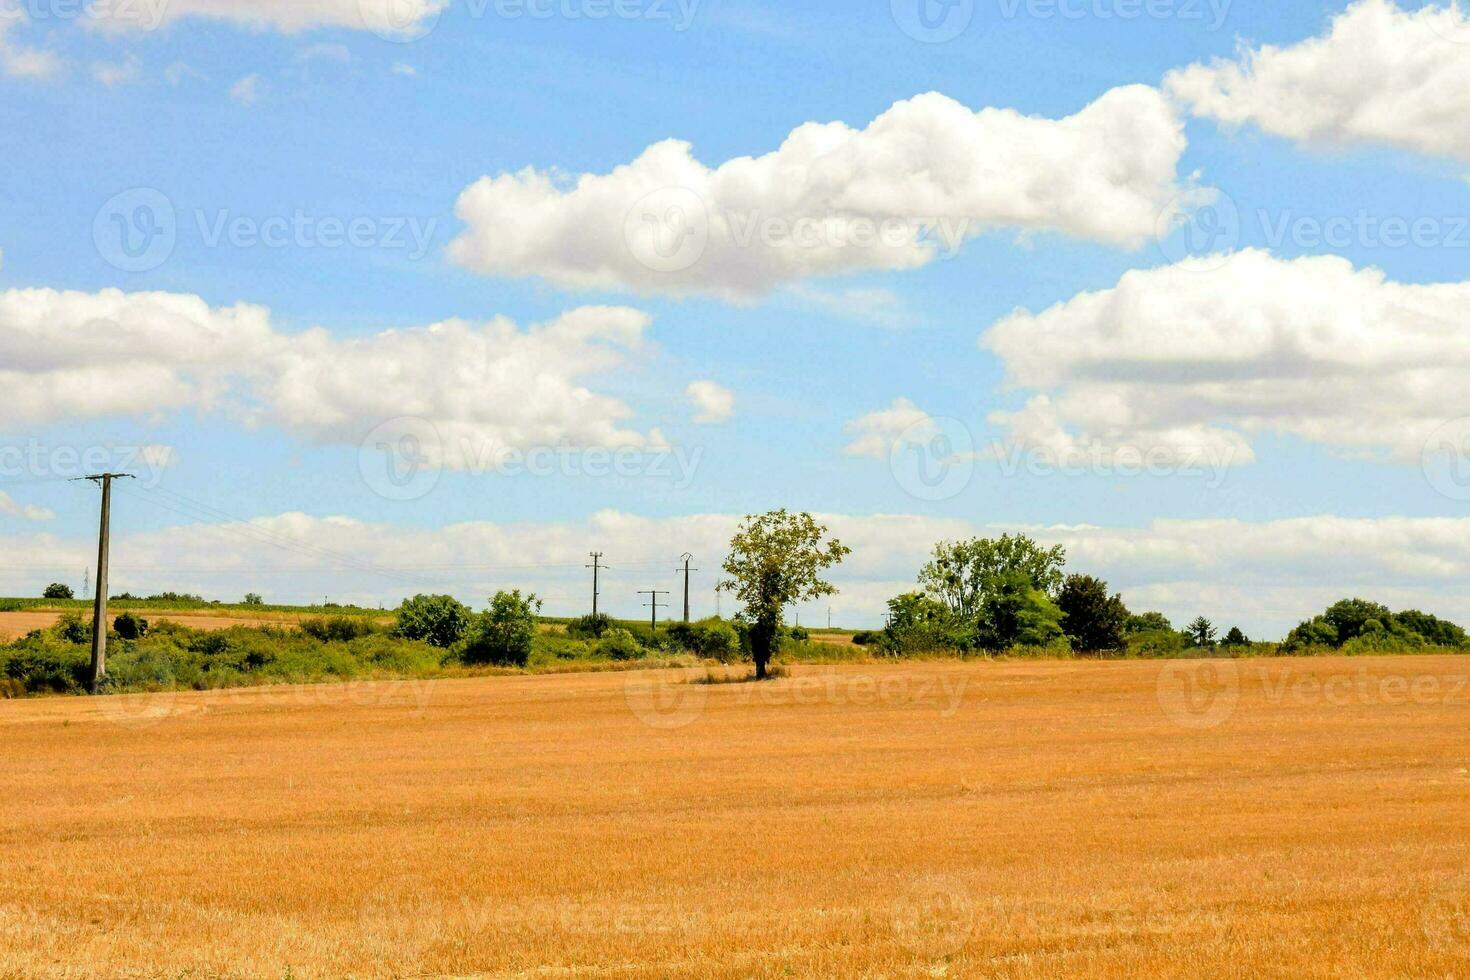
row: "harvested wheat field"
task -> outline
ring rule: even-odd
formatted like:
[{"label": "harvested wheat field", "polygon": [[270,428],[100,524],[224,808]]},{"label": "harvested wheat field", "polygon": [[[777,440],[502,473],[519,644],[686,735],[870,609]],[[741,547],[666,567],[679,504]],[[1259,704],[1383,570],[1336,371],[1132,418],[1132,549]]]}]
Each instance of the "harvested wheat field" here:
[{"label": "harvested wheat field", "polygon": [[12,702],[0,705],[6,784],[0,811],[0,977],[768,976],[977,977],[1450,977],[1470,974],[1470,659],[1427,657],[1166,663],[981,663],[799,669],[769,684],[692,685],[666,675],[572,675]]}]

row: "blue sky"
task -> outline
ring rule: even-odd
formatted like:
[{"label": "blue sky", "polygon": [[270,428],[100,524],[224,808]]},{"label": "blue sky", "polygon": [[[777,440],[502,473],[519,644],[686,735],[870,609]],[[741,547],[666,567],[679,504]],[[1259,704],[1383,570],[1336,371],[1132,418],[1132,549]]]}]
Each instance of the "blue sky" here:
[{"label": "blue sky", "polygon": [[[957,420],[981,447],[1018,436],[989,416],[1019,410],[1045,385],[1008,385],[1007,357],[980,345],[981,334],[1018,309],[1033,314],[1183,257],[1177,242],[1080,236],[1065,222],[990,226],[952,254],[912,268],[858,267],[844,275],[784,278],[747,297],[608,281],[593,285],[469,267],[445,252],[467,230],[455,203],[476,180],[533,169],[564,175],[608,175],[668,138],[686,141],[704,166],[773,152],[801,125],[840,121],[859,131],[900,101],[934,91],[973,111],[992,106],[1051,121],[1074,115],[1119,86],[1161,87],[1168,72],[1265,44],[1291,46],[1326,34],[1347,5],[1155,3],[1159,16],[1123,17],[1127,2],[1088,0],[1054,16],[1046,3],[976,0],[968,29],[943,44],[909,36],[889,0],[783,6],[703,0],[685,14],[677,4],[628,3],[638,17],[501,16],[494,5],[452,0],[420,39],[384,39],[323,2],[320,24],[242,23],[229,0],[175,6],[159,30],[110,29],[35,0],[0,7],[29,14],[0,33],[0,43],[53,57],[52,71],[0,74],[0,127],[8,149],[0,184],[0,291],[159,292],[200,298],[211,310],[246,303],[268,308],[273,331],[286,337],[323,327],[336,345],[451,319],[543,324],[579,307],[624,306],[652,317],[636,347],[574,373],[567,385],[618,403],[643,449],[666,442],[699,459],[694,478],[489,475],[448,467],[428,494],[394,501],[361,475],[362,434],[413,409],[392,404],[335,424],[285,424],[252,394],[252,411],[225,410],[197,399],[119,398],[119,411],[0,410],[0,442],[12,446],[167,446],[174,450],[158,486],[214,508],[204,524],[299,514],[432,537],[465,522],[566,529],[568,542],[530,548],[526,565],[561,565],[593,548],[633,550],[633,543],[594,530],[606,510],[657,523],[788,506],[851,519],[900,514],[927,521],[916,534],[998,526],[1119,529],[1137,548],[1157,522],[1240,523],[1269,538],[1272,523],[1337,518],[1383,535],[1383,520],[1461,519],[1464,504],[1437,489],[1410,446],[1366,432],[1354,417],[1303,424],[1252,409],[1249,422],[1221,395],[1212,427],[1245,434],[1252,460],[1219,473],[1008,475],[991,460],[964,461],[974,475],[938,500],[915,494],[885,453],[852,453],[863,419],[903,401],[929,420]],[[1332,255],[1403,286],[1464,281],[1470,246],[1454,229],[1470,212],[1467,156],[1412,133],[1337,124],[1306,81],[1300,92],[1261,74],[1260,86],[1283,85],[1285,102],[1316,108],[1316,123],[1271,118],[1270,99],[1232,92],[1243,124],[1194,105],[1178,111],[1187,144],[1170,171],[1176,185],[1224,191],[1242,217],[1230,249],[1261,249],[1281,262]],[[1163,568],[1130,565],[1129,551],[1097,560],[1133,603],[1276,631],[1309,614],[1320,593],[1371,591],[1459,614],[1451,576],[1425,578],[1391,563],[1345,572],[1355,552],[1311,556],[1273,584],[1279,602],[1248,597],[1248,560],[1211,561],[1208,549]],[[0,475],[12,512],[0,511],[0,539],[49,570],[6,563],[2,592],[28,592],[77,564],[95,524],[94,495],[52,467]],[[177,240],[166,260],[142,271],[122,270],[96,239],[110,201],[145,188],[160,194],[173,210]],[[389,603],[421,581],[344,575],[319,555],[316,571],[270,573],[257,588],[282,601],[328,594]],[[221,221],[296,217],[369,222],[372,244],[325,248],[316,229],[279,247],[210,237]],[[1357,230],[1333,245],[1271,231],[1275,223],[1360,215],[1435,220],[1434,240],[1393,248]],[[910,577],[932,539],[883,547],[884,559],[856,570],[842,615],[856,626],[878,621],[884,591]],[[442,572],[465,599],[523,579],[558,598],[554,611],[578,612],[581,570]],[[251,576],[205,573],[199,555],[119,571],[119,588],[180,585],[230,599]],[[118,508],[118,534],[142,551],[201,520],[150,500],[151,488]],[[1429,35],[1383,60],[1424,58],[1448,79],[1470,69],[1470,48]],[[1126,375],[1148,359],[1125,350],[1079,366],[1058,389]],[[685,387],[709,380],[734,397],[727,419],[698,423]],[[39,341],[62,371],[76,343],[110,329],[106,320]],[[667,527],[649,540],[649,570],[685,549]],[[446,567],[478,562],[418,541]],[[1429,403],[1405,427],[1457,414]],[[1369,325],[1372,343],[1392,342],[1392,324]],[[465,399],[525,398],[470,386]],[[1067,320],[1033,329],[1109,331]],[[359,564],[393,563],[365,542]],[[576,440],[592,423],[556,415]],[[515,565],[516,554],[498,552],[477,564]],[[12,352],[18,376],[43,371]],[[634,613],[636,596],[618,594],[613,608]],[[313,565],[309,553],[285,550],[294,566]],[[429,370],[420,384],[461,385]],[[1125,149],[1122,123],[1103,149]],[[1171,376],[1210,371],[1184,361]],[[591,248],[571,234],[555,248]],[[1282,400],[1302,379],[1286,371]],[[1279,329],[1312,330],[1311,315]],[[397,566],[437,564],[415,553]],[[360,547],[349,533],[333,549]]]}]

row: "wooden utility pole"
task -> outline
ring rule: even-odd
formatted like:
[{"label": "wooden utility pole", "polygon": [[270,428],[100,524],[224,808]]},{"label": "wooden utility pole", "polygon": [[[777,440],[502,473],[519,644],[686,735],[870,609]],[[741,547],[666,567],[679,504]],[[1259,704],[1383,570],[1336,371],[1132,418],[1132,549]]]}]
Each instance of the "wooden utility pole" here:
[{"label": "wooden utility pole", "polygon": [[691,571],[690,564],[693,558],[692,554],[686,553],[682,556],[684,581],[683,600],[683,620],[687,625],[691,620],[690,593],[690,575]]},{"label": "wooden utility pole", "polygon": [[113,479],[133,478],[129,473],[103,473],[81,478],[99,484],[102,492],[99,534],[99,541],[92,639],[90,689],[93,693],[97,692],[106,676],[107,614],[110,531],[111,490]]},{"label": "wooden utility pole", "polygon": [[671,594],[665,590],[647,590],[639,592],[640,596],[646,594],[651,596],[651,602],[644,605],[651,606],[651,628],[656,635],[657,623],[657,611],[660,604],[657,596]]},{"label": "wooden utility pole", "polygon": [[600,561],[604,554],[600,552],[594,552],[589,555],[593,560],[593,564],[584,567],[590,568],[594,571],[593,592],[593,600],[592,613],[595,618],[598,614],[599,594],[599,573],[601,566]]}]

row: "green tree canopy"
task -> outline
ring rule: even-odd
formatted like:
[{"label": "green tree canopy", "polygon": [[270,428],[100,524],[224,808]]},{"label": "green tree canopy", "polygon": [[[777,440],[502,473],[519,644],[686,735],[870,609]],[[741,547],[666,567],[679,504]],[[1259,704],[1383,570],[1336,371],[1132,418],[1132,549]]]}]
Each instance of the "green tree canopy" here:
[{"label": "green tree canopy", "polygon": [[995,592],[1002,580],[1013,573],[1025,573],[1034,588],[1049,595],[1055,595],[1062,582],[1062,569],[1065,562],[1065,549],[1061,546],[1045,548],[1027,536],[1006,534],[997,539],[975,539],[957,542],[943,542],[936,546],[932,558],[920,572],[919,583],[927,593],[945,604],[956,617],[972,621],[978,617],[987,599]]},{"label": "green tree canopy", "polygon": [[1130,616],[1120,595],[1110,595],[1106,582],[1088,575],[1070,575],[1064,582],[1058,595],[1057,604],[1063,614],[1062,625],[1074,650],[1089,652],[1102,652],[1122,649],[1126,644],[1126,629]]},{"label": "green tree canopy", "polygon": [[1061,626],[1062,612],[1044,591],[1036,587],[1032,578],[1026,572],[1017,570],[1004,574],[989,587],[981,610],[976,637],[980,648],[995,651],[1003,651],[1016,646],[1046,647],[1065,646],[1065,633]]},{"label": "green tree canopy", "polygon": [[533,593],[525,596],[518,590],[500,591],[490,601],[490,608],[479,617],[464,649],[464,660],[469,663],[525,667],[529,660],[537,627],[537,617],[542,603]]},{"label": "green tree canopy", "polygon": [[728,578],[719,583],[718,589],[733,593],[742,606],[741,620],[749,626],[752,650],[758,678],[766,678],[786,606],[834,594],[838,590],[820,576],[828,569],[840,563],[852,551],[835,539],[827,540],[828,529],[817,523],[809,513],[792,513],[782,509],[745,518],[735,535],[723,569]]}]

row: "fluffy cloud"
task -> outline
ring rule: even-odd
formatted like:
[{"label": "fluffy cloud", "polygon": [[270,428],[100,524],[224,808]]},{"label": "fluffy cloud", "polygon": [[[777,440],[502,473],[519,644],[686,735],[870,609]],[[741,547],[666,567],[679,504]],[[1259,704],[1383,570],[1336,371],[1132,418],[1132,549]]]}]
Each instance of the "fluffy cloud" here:
[{"label": "fluffy cloud", "polygon": [[1428,6],[1412,12],[1401,10],[1388,0],[1360,0],[1337,17],[1325,35],[1283,48],[1269,45],[1243,51],[1237,61],[1219,60],[1178,70],[1167,75],[1165,88],[1198,115],[1235,125],[1252,122],[1267,132],[1307,143],[1330,146],[1364,143],[1388,144],[1418,152],[1470,161],[1470,42],[1470,19],[1455,7]]},{"label": "fluffy cloud", "polygon": [[97,4],[95,16],[104,26],[124,30],[152,30],[162,25],[190,18],[204,18],[228,21],[250,28],[271,29],[294,33],[316,28],[333,27],[370,31],[387,36],[414,36],[431,27],[439,15],[448,5],[448,0],[135,0],[131,3]]},{"label": "fluffy cloud", "polygon": [[931,416],[906,398],[898,398],[887,408],[870,413],[848,422],[844,431],[854,440],[844,448],[844,454],[881,459],[888,459],[899,441],[917,442],[932,437],[938,430]]},{"label": "fluffy cloud", "polygon": [[1022,411],[992,416],[1021,444],[1108,457],[1124,448],[1227,463],[1250,462],[1249,436],[1261,433],[1285,433],[1353,455],[1386,455],[1399,460],[1418,459],[1427,437],[1444,422],[1466,414],[1462,380],[1470,364],[1470,346],[1465,343],[1464,311],[1470,303],[1470,283],[1413,285],[1391,282],[1377,269],[1356,269],[1345,259],[1330,256],[1283,260],[1252,249],[1228,257],[1206,257],[1163,268],[1129,271],[1114,288],[1081,294],[1038,314],[1020,310],[992,326],[981,342],[1005,362],[1009,383],[1039,392]]},{"label": "fluffy cloud", "polygon": [[[0,427],[5,429],[108,416],[152,416],[180,409],[222,413],[253,424],[272,424],[312,443],[355,443],[382,422],[409,415],[434,427],[446,447],[475,447],[481,451],[549,445],[637,447],[660,441],[654,434],[623,429],[618,423],[633,414],[621,401],[589,391],[580,379],[622,366],[626,352],[638,347],[650,321],[646,314],[626,308],[592,307],[575,310],[545,324],[522,329],[503,317],[479,324],[458,320],[357,338],[338,338],[321,329],[290,336],[275,330],[267,310],[246,304],[214,309],[198,296],[108,290],[95,294],[37,289],[0,292]],[[451,466],[469,465],[459,454],[449,453],[441,462]]]},{"label": "fluffy cloud", "polygon": [[1131,86],[1112,90],[1073,116],[1054,121],[994,107],[975,111],[936,92],[898,103],[860,131],[841,123],[809,123],[793,131],[778,150],[762,157],[738,157],[712,168],[695,159],[688,143],[672,140],[651,146],[637,159],[606,174],[585,174],[573,179],[532,169],[483,178],[461,194],[456,210],[467,229],[449,246],[452,260],[483,274],[516,277],[535,276],[571,288],[624,288],[651,293],[708,294],[746,301],[788,283],[858,271],[913,269],[987,230],[1050,231],[1131,247],[1149,238],[1180,193],[1175,169],[1186,144],[1181,122],[1166,99],[1152,87]]},{"label": "fluffy cloud", "polygon": [[[1019,530],[1068,550],[1070,568],[1104,576],[1136,610],[1161,609],[1178,624],[1203,613],[1222,625],[1239,624],[1252,634],[1274,638],[1336,599],[1358,594],[1400,607],[1417,607],[1470,624],[1470,604],[1461,585],[1470,571],[1470,519],[1309,517],[1261,522],[1234,520],[1156,521],[1144,527],[1112,528],[1085,526],[999,527],[910,515],[818,515],[854,552],[832,577],[842,592],[831,601],[835,621],[846,626],[877,625],[888,597],[914,588],[918,570],[936,541]],[[586,554],[590,547],[605,552],[611,567],[604,581],[604,604],[614,614],[638,615],[637,590],[657,585],[662,574],[676,590],[675,557],[688,550],[701,560],[692,591],[696,615],[714,612],[716,571],[739,517],[710,514],[658,519],[610,511],[569,523],[466,523],[431,529],[404,528],[343,518],[287,514],[222,525],[186,524],[172,528],[114,535],[114,587],[137,592],[182,588],[230,598],[254,590],[281,601],[316,599],[328,590],[335,600],[391,605],[412,591],[447,591],[479,606],[498,588],[527,587],[546,598],[548,614],[582,613],[587,602]],[[32,594],[53,576],[88,565],[95,542],[35,534],[0,538],[8,562],[0,571],[0,592]],[[150,492],[128,488],[117,506],[142,509]],[[802,610],[803,621],[825,620],[826,600]]]},{"label": "fluffy cloud", "polygon": [[712,381],[695,381],[688,386],[686,393],[696,410],[694,421],[700,424],[720,424],[728,421],[732,416],[734,405],[734,394],[728,389]]}]

